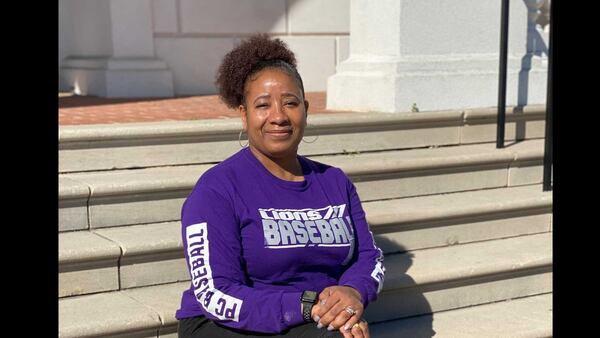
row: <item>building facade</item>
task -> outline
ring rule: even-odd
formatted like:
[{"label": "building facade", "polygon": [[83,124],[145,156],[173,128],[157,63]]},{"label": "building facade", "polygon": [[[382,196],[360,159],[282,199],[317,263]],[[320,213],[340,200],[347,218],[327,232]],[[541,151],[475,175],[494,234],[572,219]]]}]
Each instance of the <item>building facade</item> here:
[{"label": "building facade", "polygon": [[[82,95],[95,95],[105,97],[166,97],[215,94],[214,76],[221,58],[242,39],[254,33],[266,33],[284,40],[297,55],[299,67],[307,91],[327,91],[328,108],[370,111],[398,112],[453,109],[494,106],[497,102],[500,2],[475,0],[160,0],[59,0],[59,89]],[[543,25],[545,0],[510,0],[508,106],[545,103],[547,62],[547,30]]]}]

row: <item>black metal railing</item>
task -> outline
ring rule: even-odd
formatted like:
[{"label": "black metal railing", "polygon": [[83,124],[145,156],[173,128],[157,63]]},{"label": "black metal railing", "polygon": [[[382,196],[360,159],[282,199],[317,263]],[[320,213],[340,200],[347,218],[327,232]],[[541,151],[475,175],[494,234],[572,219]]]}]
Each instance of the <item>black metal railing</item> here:
[{"label": "black metal railing", "polygon": [[[500,48],[499,77],[498,99],[497,122],[497,130],[496,149],[504,148],[505,138],[506,106],[507,68],[508,44],[509,8],[509,0],[502,0],[501,13]],[[549,22],[550,28],[549,36],[548,57],[547,88],[546,108],[545,131],[544,156],[543,183],[543,191],[547,191],[552,190],[551,181],[552,159],[552,119],[553,113],[552,66],[552,46],[553,16],[553,0],[550,3],[550,18]]]},{"label": "black metal railing", "polygon": [[508,44],[509,10],[509,0],[502,0],[501,15],[500,44],[499,80],[498,97],[497,129],[496,149],[504,148],[505,124],[505,110],[507,79],[507,64]]},{"label": "black metal railing", "polygon": [[548,62],[547,85],[547,101],[545,127],[544,171],[543,174],[543,191],[547,191],[552,190],[552,183],[551,185],[553,155],[552,151],[553,131],[553,110],[554,106],[553,101],[553,62],[552,64],[553,56],[553,31],[554,23],[553,16],[554,10],[553,12],[554,1],[550,1],[550,6],[549,34],[548,53]]}]

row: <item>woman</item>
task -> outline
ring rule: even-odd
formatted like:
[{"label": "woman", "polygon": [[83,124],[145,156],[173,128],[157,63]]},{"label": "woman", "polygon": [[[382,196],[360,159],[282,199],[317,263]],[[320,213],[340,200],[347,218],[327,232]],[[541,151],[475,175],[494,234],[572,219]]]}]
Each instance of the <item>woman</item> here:
[{"label": "woman", "polygon": [[217,82],[221,97],[228,106],[239,110],[244,130],[248,135],[248,145],[203,174],[184,203],[181,216],[184,251],[192,281],[190,289],[185,291],[176,317],[179,321],[179,337],[227,337],[250,336],[312,337],[369,337],[368,325],[361,317],[367,305],[376,299],[383,284],[383,253],[376,246],[354,185],[341,170],[297,155],[297,149],[305,129],[309,103],[305,99],[302,80],[297,71],[295,56],[280,39],[271,40],[265,35],[257,35],[243,42],[226,55],[218,71]]}]

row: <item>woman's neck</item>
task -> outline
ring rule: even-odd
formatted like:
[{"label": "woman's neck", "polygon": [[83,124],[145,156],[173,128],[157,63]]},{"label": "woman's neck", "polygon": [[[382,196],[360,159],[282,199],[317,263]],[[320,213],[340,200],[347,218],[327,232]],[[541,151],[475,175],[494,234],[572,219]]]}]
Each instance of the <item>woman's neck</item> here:
[{"label": "woman's neck", "polygon": [[270,173],[283,180],[290,181],[304,181],[304,179],[301,165],[295,153],[282,158],[274,158],[267,156],[252,146],[248,146],[253,154]]}]

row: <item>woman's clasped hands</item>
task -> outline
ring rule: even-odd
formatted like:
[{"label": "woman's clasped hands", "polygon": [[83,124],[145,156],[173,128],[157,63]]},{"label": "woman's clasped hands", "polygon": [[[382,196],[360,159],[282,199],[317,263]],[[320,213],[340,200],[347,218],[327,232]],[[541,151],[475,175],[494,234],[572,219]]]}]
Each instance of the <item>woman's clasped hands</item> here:
[{"label": "woman's clasped hands", "polygon": [[343,334],[344,338],[370,338],[367,322],[361,318],[364,311],[364,307],[362,302],[360,293],[354,288],[347,286],[331,286],[324,289],[319,295],[319,301],[313,306],[311,314],[319,328],[326,327],[330,330],[338,330]]}]

